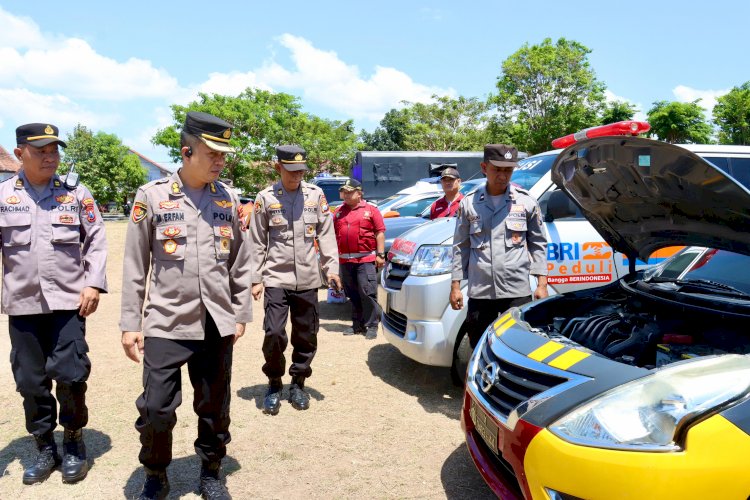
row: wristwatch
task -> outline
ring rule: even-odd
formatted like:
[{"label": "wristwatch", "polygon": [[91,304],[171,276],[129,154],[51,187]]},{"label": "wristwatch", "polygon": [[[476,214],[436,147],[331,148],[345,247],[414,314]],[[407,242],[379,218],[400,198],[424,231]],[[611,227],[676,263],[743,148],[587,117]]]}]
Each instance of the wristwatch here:
[{"label": "wristwatch", "polygon": [[377,252],[376,254],[376,258],[377,257],[385,259],[387,256],[388,255],[384,252]]}]

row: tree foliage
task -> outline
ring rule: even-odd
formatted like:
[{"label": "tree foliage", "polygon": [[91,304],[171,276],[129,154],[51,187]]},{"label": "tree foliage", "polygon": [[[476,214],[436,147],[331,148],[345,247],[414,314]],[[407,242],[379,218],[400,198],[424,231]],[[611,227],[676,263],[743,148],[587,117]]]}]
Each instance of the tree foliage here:
[{"label": "tree foliage", "polygon": [[440,96],[432,95],[432,103],[415,103],[403,101],[404,108],[390,110],[373,133],[362,132],[360,138],[368,149],[377,150],[417,150],[448,151],[480,149],[488,140],[489,107],[487,103],[476,98]]},{"label": "tree foliage", "polygon": [[600,122],[601,125],[605,125],[627,120],[632,120],[636,112],[638,111],[635,105],[626,102],[618,101],[613,101],[608,103],[607,103],[603,110]]},{"label": "tree foliage", "polygon": [[87,128],[79,124],[66,139],[67,146],[60,171],[64,173],[69,171],[71,165],[75,164],[75,170],[79,175],[80,182],[88,187],[99,204],[114,201],[121,205],[134,194],[138,187],[146,182],[148,177],[147,172],[136,155],[132,154],[116,135],[99,132],[95,134]]},{"label": "tree foliage", "polygon": [[663,101],[654,102],[652,107],[648,112],[648,121],[651,126],[650,135],[670,143],[710,143],[712,130],[711,126],[707,123],[703,109],[698,104],[700,99],[691,102]]},{"label": "tree foliage", "polygon": [[358,148],[351,121],[340,122],[325,119],[303,112],[297,97],[288,94],[248,88],[237,97],[200,93],[197,100],[185,106],[171,105],[174,123],[156,133],[151,142],[168,147],[170,155],[176,162],[180,161],[180,131],[188,111],[203,111],[223,119],[234,125],[233,133],[230,143],[236,150],[236,154],[228,155],[225,171],[221,174],[245,192],[256,192],[268,184],[274,176],[272,161],[276,146],[282,144],[298,144],[307,151],[311,176],[322,170],[336,170],[347,171]]},{"label": "tree foliage", "polygon": [[604,84],[597,80],[588,60],[589,49],[577,42],[559,38],[555,44],[548,38],[538,45],[524,45],[502,63],[502,73],[497,82],[498,94],[491,97],[491,103],[496,104],[501,118],[493,126],[494,134],[509,134],[515,146],[530,153],[536,153],[550,149],[550,144],[553,139],[597,124],[604,104]]},{"label": "tree foliage", "polygon": [[739,87],[735,87],[727,94],[718,98],[717,103],[713,110],[714,122],[718,128],[718,138],[720,144],[750,145],[750,80]]}]

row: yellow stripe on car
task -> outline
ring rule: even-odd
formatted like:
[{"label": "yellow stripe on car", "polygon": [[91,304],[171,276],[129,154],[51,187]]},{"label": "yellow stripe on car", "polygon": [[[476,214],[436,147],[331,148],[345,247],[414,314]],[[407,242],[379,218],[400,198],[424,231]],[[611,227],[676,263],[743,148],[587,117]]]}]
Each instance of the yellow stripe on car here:
[{"label": "yellow stripe on car", "polygon": [[549,341],[535,350],[528,354],[528,357],[537,361],[541,361],[555,353],[564,348],[563,345],[553,341]]},{"label": "yellow stripe on car", "polygon": [[500,336],[513,325],[515,324],[515,320],[511,317],[509,317],[509,320],[502,323],[499,327],[495,329],[495,333],[498,337]]},{"label": "yellow stripe on car", "polygon": [[566,370],[591,355],[588,353],[572,349],[563,353],[548,363],[549,366],[561,369]]}]

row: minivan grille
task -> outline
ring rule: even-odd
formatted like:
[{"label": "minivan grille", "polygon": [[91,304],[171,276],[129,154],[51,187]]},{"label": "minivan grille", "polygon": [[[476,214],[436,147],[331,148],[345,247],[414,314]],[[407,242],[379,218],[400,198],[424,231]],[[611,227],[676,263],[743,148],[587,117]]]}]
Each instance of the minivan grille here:
[{"label": "minivan grille", "polygon": [[392,261],[388,262],[388,270],[385,276],[384,286],[391,289],[398,290],[402,288],[403,281],[409,276],[410,269],[410,265],[397,263]]}]

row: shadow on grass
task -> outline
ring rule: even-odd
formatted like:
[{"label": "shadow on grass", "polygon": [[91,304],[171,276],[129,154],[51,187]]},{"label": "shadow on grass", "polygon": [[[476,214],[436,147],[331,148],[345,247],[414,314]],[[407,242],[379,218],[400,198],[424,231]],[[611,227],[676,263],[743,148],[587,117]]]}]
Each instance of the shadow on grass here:
[{"label": "shadow on grass", "polygon": [[[33,464],[37,455],[37,449],[33,438],[31,435],[16,439],[7,444],[0,452],[0,476],[6,475],[8,465],[17,459],[19,460],[24,470]],[[111,440],[109,436],[95,429],[87,428],[83,428],[83,435],[86,447],[88,460],[90,467],[94,467],[97,459],[103,455],[111,449]],[[61,456],[63,452],[62,448],[63,432],[60,430],[54,432],[55,439],[58,445],[58,450]]]},{"label": "shadow on grass", "polygon": [[[200,469],[201,461],[196,455],[174,459],[168,467],[167,474],[170,485],[170,493],[168,498],[178,498],[191,493],[198,495]],[[123,489],[124,497],[130,499],[136,498],[140,495],[145,479],[145,472],[143,467],[138,467],[130,476]],[[239,462],[231,456],[226,456],[222,461],[222,466],[225,477],[241,469]]]},{"label": "shadow on grass", "polygon": [[451,500],[472,499],[470,500],[495,499],[495,496],[486,484],[478,471],[474,465],[467,448],[465,444],[462,444],[448,456],[441,470],[441,480],[447,499]]},{"label": "shadow on grass", "polygon": [[452,419],[459,420],[463,396],[463,388],[455,386],[452,381],[449,368],[436,367],[420,364],[403,355],[393,346],[389,344],[378,344],[369,349],[367,363],[371,373],[390,385],[405,393],[416,397],[425,410],[431,413],[442,413]]},{"label": "shadow on grass", "polygon": [[[263,406],[263,402],[266,392],[268,386],[265,383],[252,386],[244,387],[237,390],[236,395],[240,398],[249,401],[253,401],[257,409],[261,410]],[[326,397],[306,382],[304,389],[314,401],[322,401]],[[292,411],[294,409],[288,404],[289,392],[289,382],[287,378],[282,393],[282,411],[284,411],[283,403],[286,403]]]}]

